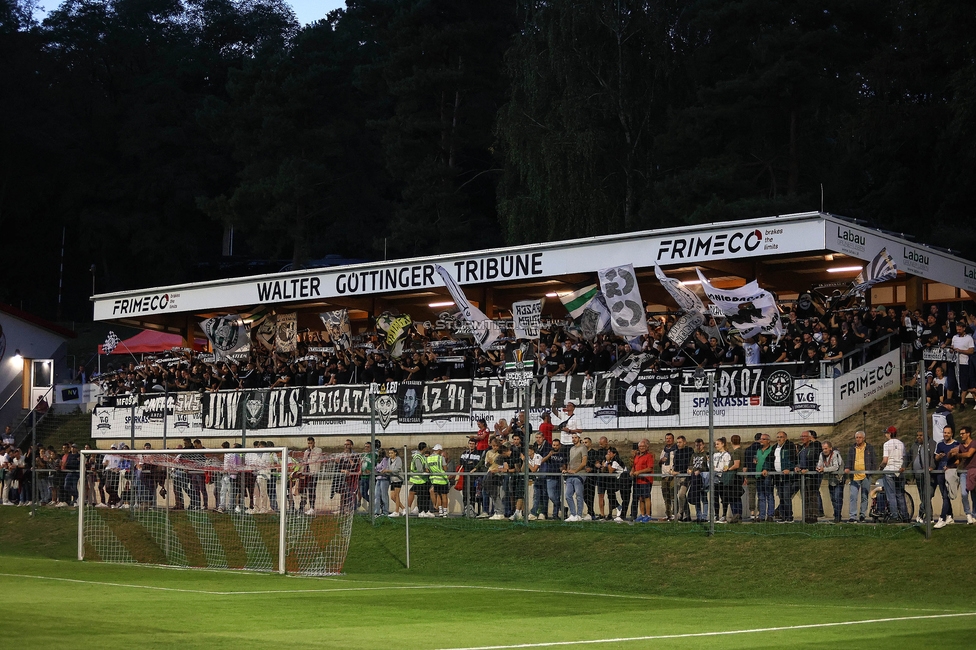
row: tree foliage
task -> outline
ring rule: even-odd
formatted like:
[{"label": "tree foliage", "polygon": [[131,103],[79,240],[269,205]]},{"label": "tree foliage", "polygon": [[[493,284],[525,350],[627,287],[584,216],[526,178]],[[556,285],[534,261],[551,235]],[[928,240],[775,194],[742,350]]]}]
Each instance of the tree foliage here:
[{"label": "tree foliage", "polygon": [[352,0],[325,20],[300,28],[286,0],[65,0],[40,23],[34,17],[34,0],[0,0],[0,222],[6,234],[0,299],[54,317],[61,276],[64,314],[86,318],[94,264],[98,292],[200,279],[221,272],[224,229],[234,227],[236,258],[302,265],[329,254],[358,258],[412,255],[818,209],[854,216],[974,255],[972,179],[976,173],[976,10],[965,0],[659,0]]}]

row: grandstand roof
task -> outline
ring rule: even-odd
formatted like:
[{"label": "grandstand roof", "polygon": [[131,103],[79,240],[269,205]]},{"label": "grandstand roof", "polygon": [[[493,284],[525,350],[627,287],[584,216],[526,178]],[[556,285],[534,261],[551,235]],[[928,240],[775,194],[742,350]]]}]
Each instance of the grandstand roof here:
[{"label": "grandstand roof", "polygon": [[[643,298],[650,303],[671,304],[652,271],[656,263],[677,279],[693,280],[696,266],[719,286],[737,286],[752,278],[782,297],[802,292],[817,284],[850,280],[885,247],[899,270],[898,278],[886,284],[903,287],[916,277],[925,285],[939,284],[938,299],[967,298],[976,294],[976,264],[945,250],[912,241],[907,235],[876,229],[862,222],[818,211],[736,221],[706,224],[396,260],[302,270],[97,295],[93,297],[94,319],[184,334],[195,318],[230,313],[248,314],[280,306],[288,310],[314,312],[347,307],[355,318],[396,308],[417,318],[440,311],[430,305],[451,300],[434,268],[442,264],[468,291],[469,298],[491,316],[498,310],[508,311],[513,300],[555,295],[595,281],[595,271],[610,266],[631,263],[637,268]],[[904,303],[904,289],[889,291],[887,302]]]}]

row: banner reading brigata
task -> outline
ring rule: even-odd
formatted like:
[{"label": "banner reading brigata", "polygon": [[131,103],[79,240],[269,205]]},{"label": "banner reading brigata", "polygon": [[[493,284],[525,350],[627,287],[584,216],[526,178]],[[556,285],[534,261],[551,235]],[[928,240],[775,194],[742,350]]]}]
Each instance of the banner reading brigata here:
[{"label": "banner reading brigata", "polygon": [[[512,420],[522,409],[526,388],[516,388],[499,378],[429,382],[389,382],[379,385],[341,385],[287,388],[106,398],[92,413],[92,438],[150,438],[203,436],[233,439],[245,431],[249,437],[263,431],[275,437],[367,435],[375,417],[377,433],[411,435],[431,431],[446,433],[470,433],[474,420],[484,417],[491,425],[501,419]],[[831,424],[851,415],[867,402],[898,389],[901,379],[900,352],[896,350],[837,378],[806,378],[798,375],[796,365],[783,364],[760,367],[724,367],[711,371],[714,379],[713,421],[721,426],[767,426]],[[707,426],[709,417],[708,379],[689,370],[663,372],[641,369],[639,361],[610,373],[532,378],[528,387],[530,417],[535,428],[543,413],[554,409],[554,425],[568,418],[563,406],[572,401],[584,431],[634,430]]]}]

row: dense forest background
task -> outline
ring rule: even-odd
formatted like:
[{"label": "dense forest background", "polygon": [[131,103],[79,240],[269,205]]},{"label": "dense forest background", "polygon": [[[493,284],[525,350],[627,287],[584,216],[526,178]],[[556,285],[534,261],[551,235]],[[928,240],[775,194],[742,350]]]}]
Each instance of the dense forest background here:
[{"label": "dense forest background", "polygon": [[[33,17],[34,0],[0,0],[0,300],[50,318],[89,319],[92,285],[98,293],[304,265],[328,257],[379,259],[820,209],[856,218],[975,257],[976,103],[976,4],[961,0],[352,0],[325,20],[301,28],[284,0],[66,0],[40,24]],[[233,257],[221,254],[233,227]]]}]

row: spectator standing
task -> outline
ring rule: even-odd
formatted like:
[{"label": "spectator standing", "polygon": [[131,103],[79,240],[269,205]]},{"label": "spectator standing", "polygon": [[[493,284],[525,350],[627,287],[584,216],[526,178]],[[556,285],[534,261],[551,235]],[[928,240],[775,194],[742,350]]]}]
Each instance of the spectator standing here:
[{"label": "spectator standing", "polygon": [[797,465],[794,471],[800,476],[803,508],[803,515],[805,523],[817,523],[818,519],[820,486],[822,479],[817,473],[817,464],[822,451],[822,446],[815,438],[812,431],[802,431],[800,438],[801,443],[797,453]]},{"label": "spectator standing", "polygon": [[450,488],[447,472],[447,467],[442,445],[436,443],[432,452],[427,458],[428,471],[432,474],[430,478],[433,502],[433,506],[436,510],[436,517],[448,517],[448,496]]},{"label": "spectator standing", "polygon": [[957,461],[956,469],[959,482],[959,491],[968,524],[976,524],[976,510],[973,503],[976,493],[973,489],[976,485],[976,481],[970,479],[976,479],[976,464],[972,461],[976,453],[976,441],[972,440],[972,428],[964,425],[960,430],[960,444],[949,452],[949,456]]},{"label": "spectator standing", "polygon": [[583,479],[586,470],[587,456],[587,448],[582,442],[579,433],[574,432],[572,436],[573,444],[568,453],[568,461],[564,471],[566,484],[566,499],[569,511],[569,515],[565,521],[569,522],[581,522],[584,512],[584,490]]},{"label": "spectator standing", "polygon": [[665,434],[665,443],[658,460],[659,471],[662,475],[660,483],[662,496],[665,506],[665,516],[667,521],[674,521],[673,507],[674,493],[674,453],[676,449],[675,440],[672,432]]},{"label": "spectator standing", "polygon": [[[400,500],[400,495],[403,483],[403,459],[399,457],[398,450],[394,447],[390,447],[387,451],[388,465],[385,471],[389,478],[389,493],[391,504],[389,517],[397,517],[404,513],[404,507]],[[473,440],[471,444],[473,447]]]},{"label": "spectator standing", "polygon": [[850,477],[849,502],[849,523],[863,523],[868,513],[868,504],[871,485],[871,479],[867,472],[872,472],[878,469],[876,454],[873,446],[866,442],[866,435],[864,431],[856,431],[855,436],[855,442],[849,448],[845,464],[845,476]]},{"label": "spectator standing", "polygon": [[958,460],[949,453],[960,444],[955,440],[953,427],[945,426],[942,432],[942,439],[936,446],[934,457],[935,469],[940,472],[934,476],[942,501],[942,508],[939,518],[934,527],[939,528],[955,523],[952,508],[952,502],[958,490],[956,466]]},{"label": "spectator standing", "polygon": [[731,462],[726,471],[727,476],[725,483],[728,487],[728,496],[731,508],[731,518],[729,523],[735,524],[742,523],[742,480],[740,472],[745,468],[744,459],[744,451],[741,447],[741,438],[737,433],[730,437],[731,447],[729,451]]},{"label": "spectator standing", "polygon": [[756,522],[771,523],[775,518],[774,487],[773,449],[770,436],[766,434],[760,434],[759,447],[755,453],[754,471],[758,474],[756,478],[757,506],[757,512],[754,519]]},{"label": "spectator standing", "polygon": [[890,426],[885,431],[886,441],[883,446],[883,457],[881,463],[881,468],[884,472],[883,477],[884,490],[886,495],[889,512],[896,521],[908,521],[908,515],[904,495],[904,480],[902,473],[904,464],[905,450],[904,444],[897,437],[897,427]]},{"label": "spectator standing", "polygon": [[459,456],[458,470],[464,473],[463,479],[462,492],[463,513],[465,517],[475,517],[475,507],[476,489],[481,477],[476,477],[472,474],[483,464],[484,453],[477,450],[475,438],[468,438],[467,449]]},{"label": "spectator standing", "polygon": [[[755,473],[756,469],[756,452],[761,446],[760,442],[762,434],[757,432],[754,437],[754,442],[748,447],[744,449],[743,460],[743,468],[745,472]],[[754,521],[757,516],[757,477],[753,475],[747,475],[745,481],[749,502],[750,516]]]},{"label": "spectator standing", "polygon": [[299,506],[299,510],[305,512],[310,509],[313,515],[317,497],[317,485],[319,472],[321,468],[322,452],[316,445],[315,437],[308,436],[306,442],[306,448],[303,452],[302,459],[301,497]]},{"label": "spectator standing", "polygon": [[713,507],[716,523],[727,523],[726,513],[730,506],[729,486],[727,482],[726,472],[731,464],[731,456],[726,449],[727,439],[721,436],[714,442],[714,451],[712,455],[712,469],[711,480],[715,481],[716,491],[716,496]]},{"label": "spectator standing", "polygon": [[957,321],[955,334],[951,340],[951,349],[959,354],[956,364],[959,403],[965,405],[966,395],[972,394],[976,402],[976,380],[970,360],[970,356],[974,354],[974,339],[967,331],[965,323]]},{"label": "spectator standing", "polygon": [[631,475],[634,479],[634,496],[637,500],[638,510],[637,523],[649,523],[651,519],[651,488],[653,484],[653,479],[651,475],[654,471],[654,457],[650,450],[650,442],[645,438],[638,443],[638,449],[633,461]]},{"label": "spectator standing", "polygon": [[833,523],[840,523],[842,514],[844,477],[844,464],[839,452],[833,448],[832,442],[824,441],[822,445],[822,450],[817,462],[816,470],[827,478],[828,489],[833,510]]},{"label": "spectator standing", "polygon": [[703,439],[699,438],[695,440],[695,448],[693,452],[690,470],[690,498],[696,509],[696,521],[703,522],[708,520],[707,511],[709,506],[708,495],[708,486],[710,463],[709,455]]},{"label": "spectator standing", "polygon": [[568,463],[568,453],[563,447],[559,438],[554,438],[549,455],[543,458],[542,472],[548,475],[546,479],[546,487],[548,498],[552,505],[552,519],[559,519],[563,517],[563,497],[561,489],[561,473]]},{"label": "spectator standing", "polygon": [[779,523],[790,523],[794,520],[792,500],[796,490],[795,477],[793,473],[797,464],[797,450],[795,444],[789,440],[787,435],[783,430],[776,433],[777,444],[773,452],[773,466],[776,476],[776,487],[779,498]]},{"label": "spectator standing", "polygon": [[689,447],[685,436],[679,435],[676,440],[676,446],[673,456],[673,469],[676,497],[676,517],[679,522],[691,522],[689,503],[689,490],[691,478],[689,473],[693,453],[691,447]]}]

